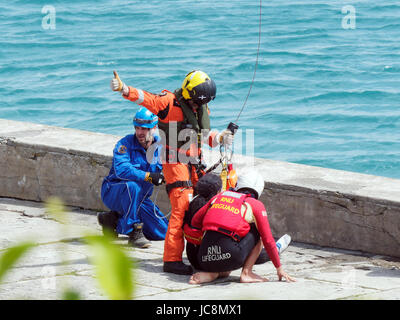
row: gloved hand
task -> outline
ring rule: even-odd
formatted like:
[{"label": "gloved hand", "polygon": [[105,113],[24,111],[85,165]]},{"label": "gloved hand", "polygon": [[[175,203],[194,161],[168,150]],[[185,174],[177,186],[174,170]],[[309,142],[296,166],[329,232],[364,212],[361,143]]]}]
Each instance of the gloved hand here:
[{"label": "gloved hand", "polygon": [[111,81],[111,89],[114,91],[121,91],[124,95],[128,95],[129,93],[129,89],[120,79],[117,72],[115,70],[114,73],[114,77]]},{"label": "gloved hand", "polygon": [[157,186],[161,185],[165,180],[164,176],[162,172],[146,172],[145,181],[149,182]]},{"label": "gloved hand", "polygon": [[229,146],[233,144],[234,136],[230,130],[228,129],[226,129],[216,135],[216,141],[220,144],[229,145]]}]

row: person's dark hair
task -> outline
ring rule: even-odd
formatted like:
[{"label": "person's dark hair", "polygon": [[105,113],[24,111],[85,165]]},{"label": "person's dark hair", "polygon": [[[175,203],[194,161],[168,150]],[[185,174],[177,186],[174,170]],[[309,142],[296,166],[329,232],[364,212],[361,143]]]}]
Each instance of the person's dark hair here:
[{"label": "person's dark hair", "polygon": [[209,173],[199,179],[194,189],[194,194],[195,198],[190,202],[189,206],[189,210],[185,213],[184,223],[191,225],[191,220],[194,214],[210,200],[214,196],[219,193],[222,187],[222,183],[221,178],[217,175]]},{"label": "person's dark hair", "polygon": [[221,189],[222,187],[222,183],[221,178],[217,175],[212,173],[208,173],[200,178],[196,185],[194,189],[194,196],[199,195],[200,195],[208,200],[207,201],[217,194]]}]

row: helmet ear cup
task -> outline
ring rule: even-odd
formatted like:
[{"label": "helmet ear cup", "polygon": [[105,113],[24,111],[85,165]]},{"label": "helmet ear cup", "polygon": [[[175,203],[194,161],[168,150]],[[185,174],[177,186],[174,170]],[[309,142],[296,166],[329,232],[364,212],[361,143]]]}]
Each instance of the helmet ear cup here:
[{"label": "helmet ear cup", "polygon": [[216,94],[216,88],[215,84],[213,80],[209,78],[207,78],[204,82],[199,84],[195,87],[193,89],[193,93],[191,94],[193,101],[199,105],[207,104],[208,103],[215,98]]}]

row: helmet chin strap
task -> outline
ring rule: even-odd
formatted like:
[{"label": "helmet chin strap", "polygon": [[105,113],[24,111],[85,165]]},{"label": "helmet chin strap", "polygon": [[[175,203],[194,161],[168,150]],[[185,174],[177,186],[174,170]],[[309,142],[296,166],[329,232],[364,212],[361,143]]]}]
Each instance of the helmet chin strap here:
[{"label": "helmet chin strap", "polygon": [[259,198],[257,197],[255,192],[252,192],[254,191],[248,188],[242,188],[235,191],[237,191],[237,192],[245,194],[249,194],[252,198],[257,199]]}]

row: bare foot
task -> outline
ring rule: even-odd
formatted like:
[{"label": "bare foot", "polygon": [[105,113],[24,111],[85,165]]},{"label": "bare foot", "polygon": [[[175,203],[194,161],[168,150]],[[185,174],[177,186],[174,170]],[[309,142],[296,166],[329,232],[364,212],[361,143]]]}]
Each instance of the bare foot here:
[{"label": "bare foot", "polygon": [[231,272],[232,271],[227,271],[225,272],[220,272],[218,278],[225,278],[229,276]]},{"label": "bare foot", "polygon": [[219,273],[217,272],[199,272],[192,275],[189,281],[189,284],[198,284],[210,282],[218,278]]},{"label": "bare foot", "polygon": [[266,282],[269,280],[266,278],[264,278],[256,274],[251,271],[247,272],[242,272],[240,278],[240,282],[243,283],[249,283],[262,282]]}]

